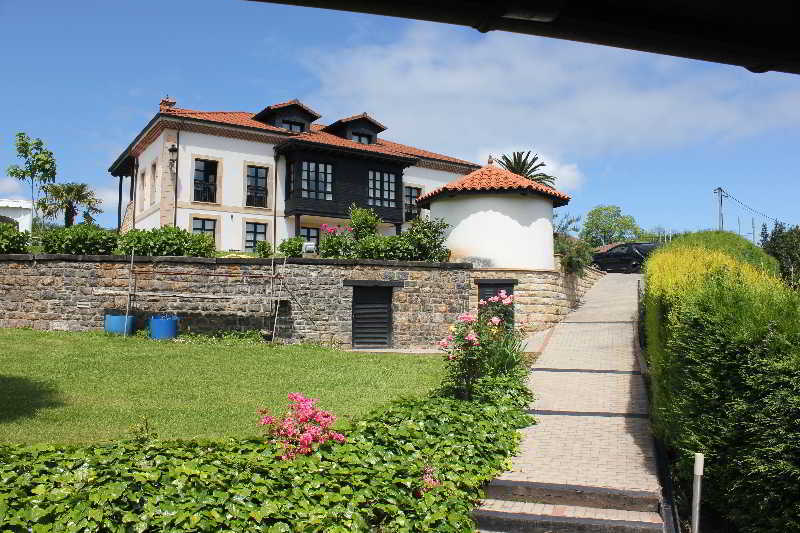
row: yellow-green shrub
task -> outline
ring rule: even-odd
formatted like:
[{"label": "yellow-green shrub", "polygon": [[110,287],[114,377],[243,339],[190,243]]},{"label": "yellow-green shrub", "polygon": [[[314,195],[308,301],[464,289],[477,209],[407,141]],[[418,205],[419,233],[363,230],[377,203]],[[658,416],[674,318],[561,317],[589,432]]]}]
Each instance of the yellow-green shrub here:
[{"label": "yellow-green shrub", "polygon": [[707,455],[703,503],[744,532],[800,531],[800,367],[800,297],[772,274],[772,266],[755,251],[738,242],[727,254],[718,246],[719,236],[713,234],[707,247],[702,234],[691,239],[681,239],[653,254],[645,265],[645,307],[646,351],[651,369],[652,412],[655,432],[676,455],[675,473],[685,487],[691,482],[693,452],[700,451]]}]

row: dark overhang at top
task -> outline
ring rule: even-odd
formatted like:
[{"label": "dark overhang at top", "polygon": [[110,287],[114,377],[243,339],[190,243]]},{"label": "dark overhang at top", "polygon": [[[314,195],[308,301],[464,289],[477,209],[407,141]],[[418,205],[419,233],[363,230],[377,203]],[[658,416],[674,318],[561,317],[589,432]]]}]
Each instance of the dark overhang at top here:
[{"label": "dark overhang at top", "polygon": [[649,2],[640,0],[541,0],[537,1],[433,0],[251,0],[257,1],[350,11],[470,26],[482,32],[497,30],[550,37],[741,66],[755,72],[777,71],[800,74],[800,47],[798,43],[798,16],[800,8],[796,2],[769,0],[742,5],[718,0],[661,0]]}]

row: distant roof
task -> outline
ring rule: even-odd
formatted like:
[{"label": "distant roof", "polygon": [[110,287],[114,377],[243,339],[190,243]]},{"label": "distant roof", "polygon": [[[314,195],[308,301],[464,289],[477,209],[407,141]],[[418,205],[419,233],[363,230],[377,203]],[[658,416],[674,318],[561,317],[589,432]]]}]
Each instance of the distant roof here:
[{"label": "distant roof", "polygon": [[32,209],[32,203],[30,200],[12,199],[0,199],[0,207],[7,207],[28,209]]},{"label": "distant roof", "polygon": [[500,167],[489,164],[478,169],[458,179],[425,194],[419,197],[417,201],[418,205],[427,206],[434,199],[444,195],[452,195],[465,192],[479,192],[530,191],[553,199],[554,207],[564,206],[570,201],[571,197],[557,190],[526,178]]}]

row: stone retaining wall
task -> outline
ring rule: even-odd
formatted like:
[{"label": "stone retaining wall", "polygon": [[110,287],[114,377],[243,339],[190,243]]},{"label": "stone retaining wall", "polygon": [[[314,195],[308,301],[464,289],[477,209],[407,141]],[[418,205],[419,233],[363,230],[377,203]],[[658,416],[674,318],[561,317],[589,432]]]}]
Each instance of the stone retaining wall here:
[{"label": "stone retaining wall", "polygon": [[[134,257],[131,285],[134,289],[131,312],[141,325],[152,313],[178,313],[183,330],[256,329],[271,331],[277,310],[278,337],[295,341],[316,341],[351,346],[352,289],[344,280],[392,282],[393,345],[398,348],[427,346],[444,336],[459,313],[477,307],[477,291],[473,277],[519,278],[516,311],[533,321],[534,329],[559,320],[600,274],[592,271],[580,281],[553,271],[525,271],[473,270],[469,264],[352,260],[295,259],[286,260],[224,258]],[[102,330],[105,313],[126,311],[131,259],[120,256],[0,255],[0,327],[28,327],[47,330]]]}]

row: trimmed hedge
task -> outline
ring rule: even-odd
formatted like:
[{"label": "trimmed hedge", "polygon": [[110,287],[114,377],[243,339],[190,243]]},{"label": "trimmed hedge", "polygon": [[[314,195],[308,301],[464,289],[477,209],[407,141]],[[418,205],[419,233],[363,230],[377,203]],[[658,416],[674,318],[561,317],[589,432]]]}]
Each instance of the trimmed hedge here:
[{"label": "trimmed hedge", "polygon": [[6,223],[0,223],[0,254],[16,254],[27,253],[30,237],[29,232],[20,232],[13,225]]},{"label": "trimmed hedge", "polygon": [[215,246],[212,238],[203,234],[194,234],[184,229],[171,226],[164,227],[147,230],[131,230],[120,236],[117,253],[124,255],[129,255],[133,253],[140,256],[176,256],[199,257],[213,257],[215,252]]},{"label": "trimmed hedge", "polygon": [[[484,483],[506,467],[519,441],[517,429],[530,424],[530,417],[523,412],[531,397],[519,378],[484,380],[477,396],[480,401],[467,402],[444,397],[400,401],[356,424],[344,444],[325,445],[311,455],[282,462],[279,447],[256,440],[194,441],[164,441],[143,439],[89,447],[0,447],[0,523],[12,531],[91,530],[116,531],[236,531],[259,530],[271,532],[308,531],[342,532],[359,531],[416,531],[471,532],[475,528],[470,513]],[[432,487],[423,483],[423,476],[431,472],[440,485]]]},{"label": "trimmed hedge", "polygon": [[68,227],[48,230],[42,234],[41,243],[43,252],[49,254],[96,255],[108,255],[113,253],[117,246],[118,236],[115,232],[104,229],[98,226],[87,224],[79,224]]},{"label": "trimmed hedge", "polygon": [[691,485],[693,453],[702,452],[707,455],[702,503],[742,532],[800,531],[800,326],[800,295],[790,290],[774,275],[776,265],[762,251],[736,235],[706,232],[680,238],[653,253],[646,263],[645,320],[648,358],[651,370],[653,428],[676,457],[675,474],[687,494]]}]

